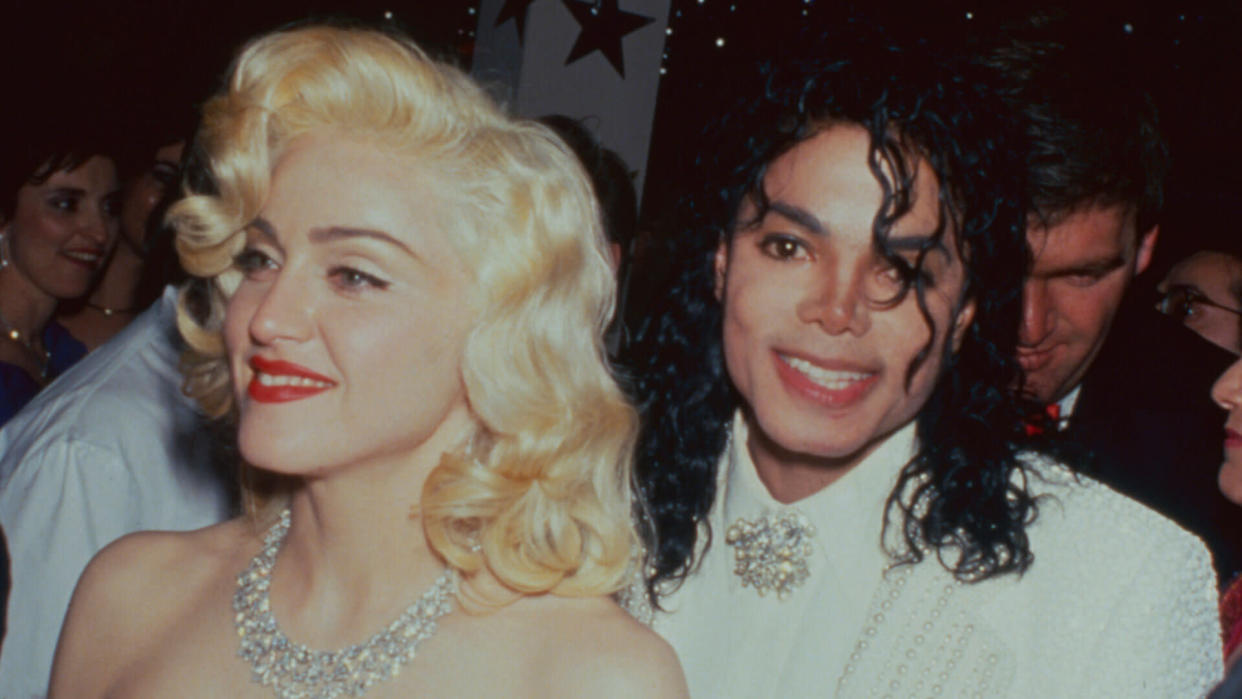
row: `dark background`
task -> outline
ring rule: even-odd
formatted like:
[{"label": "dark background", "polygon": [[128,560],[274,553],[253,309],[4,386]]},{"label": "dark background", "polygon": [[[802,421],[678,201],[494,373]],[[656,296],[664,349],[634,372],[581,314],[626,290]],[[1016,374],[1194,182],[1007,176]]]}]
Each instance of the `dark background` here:
[{"label": "dark background", "polygon": [[675,0],[648,169],[667,176],[648,178],[644,201],[649,224],[656,226],[675,205],[672,184],[694,176],[693,151],[711,144],[689,147],[702,124],[728,105],[730,92],[758,58],[779,57],[783,44],[805,24],[839,22],[851,14],[913,36],[922,34],[964,41],[970,36],[986,36],[1034,10],[1066,13],[1077,34],[1091,40],[1102,59],[1115,59],[1147,84],[1160,107],[1162,124],[1174,158],[1158,254],[1147,279],[1158,279],[1166,266],[1201,246],[1233,249],[1242,254],[1242,233],[1235,218],[1242,204],[1242,45],[1242,2],[1151,2],[1143,4],[1090,0],[1071,2],[938,2],[919,7],[914,3],[776,0],[767,3]]},{"label": "dark background", "polygon": [[[1146,79],[1159,104],[1174,163],[1157,267],[1197,246],[1242,247],[1242,238],[1234,218],[1242,200],[1242,146],[1238,135],[1242,127],[1242,3],[1213,1],[1128,3],[1088,0],[1073,2],[939,2],[913,9],[914,3],[866,2],[855,6],[844,0],[673,0],[650,157],[644,203],[644,219],[652,227],[675,207],[679,184],[695,177],[692,160],[701,126],[733,98],[729,88],[761,57],[779,56],[783,42],[807,24],[841,21],[849,13],[910,33],[958,37],[984,34],[1030,9],[1062,6],[1083,27],[1082,35],[1098,39],[1100,53],[1123,56],[1124,63]],[[248,36],[309,16],[349,16],[383,22],[386,15],[426,45],[468,67],[472,52],[478,0],[350,0],[163,2],[114,1],[53,3],[11,0],[3,15],[4,113],[77,92],[94,94],[94,99],[76,101],[85,118],[106,121],[131,130],[155,128],[160,122],[191,123],[194,107],[215,88],[232,55]],[[21,138],[8,127],[5,138]]]}]

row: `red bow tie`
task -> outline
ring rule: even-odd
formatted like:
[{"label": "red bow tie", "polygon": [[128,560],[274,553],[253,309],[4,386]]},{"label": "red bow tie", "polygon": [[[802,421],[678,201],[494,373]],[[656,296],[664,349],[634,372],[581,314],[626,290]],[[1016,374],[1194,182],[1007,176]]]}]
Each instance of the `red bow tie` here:
[{"label": "red bow tie", "polygon": [[1044,434],[1046,426],[1051,425],[1054,430],[1058,429],[1060,417],[1060,406],[1058,402],[1045,405],[1042,412],[1029,417],[1025,422],[1025,431],[1027,436],[1034,436]]}]

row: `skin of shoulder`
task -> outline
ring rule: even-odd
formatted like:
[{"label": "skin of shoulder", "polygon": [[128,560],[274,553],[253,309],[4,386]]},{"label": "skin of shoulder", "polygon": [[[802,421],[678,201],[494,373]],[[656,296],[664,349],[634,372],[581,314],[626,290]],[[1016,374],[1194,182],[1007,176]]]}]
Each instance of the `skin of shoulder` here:
[{"label": "skin of shoulder", "polygon": [[539,622],[544,638],[553,639],[545,650],[548,697],[643,697],[675,699],[689,696],[685,677],[673,648],[655,632],[637,621],[610,600],[604,598],[578,599],[540,599]]},{"label": "skin of shoulder", "polygon": [[121,538],[101,550],[89,563],[77,585],[68,610],[53,663],[49,697],[103,696],[132,663],[143,658],[175,625],[184,608],[195,601],[201,591],[218,581],[220,574],[233,575],[239,568],[238,561],[245,558],[255,536],[249,521],[238,519],[190,532],[138,532]]},{"label": "skin of shoulder", "polygon": [[[491,613],[448,616],[438,636],[449,643],[429,644],[417,660],[427,663],[421,673],[415,667],[407,677],[434,696],[525,696],[546,698],[643,696],[658,699],[680,699],[689,696],[685,678],[672,647],[607,598],[564,598],[547,595],[522,598]],[[235,520],[190,533],[146,532],[126,536],[102,550],[85,570],[71,603],[53,665],[50,698],[106,696],[133,685],[189,627],[219,613],[221,589],[232,591],[235,577],[258,549],[260,536],[248,520]],[[487,657],[494,672],[478,673],[478,657]],[[463,643],[470,643],[474,654],[459,653]]]}]

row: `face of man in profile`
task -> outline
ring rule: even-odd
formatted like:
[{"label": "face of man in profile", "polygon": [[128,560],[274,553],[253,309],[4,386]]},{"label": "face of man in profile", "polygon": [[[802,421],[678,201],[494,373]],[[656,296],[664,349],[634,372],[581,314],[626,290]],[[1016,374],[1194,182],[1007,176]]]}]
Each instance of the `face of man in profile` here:
[{"label": "face of man in profile", "polygon": [[1028,240],[1033,258],[1033,268],[1024,288],[1023,310],[1018,357],[1026,376],[1024,389],[1037,400],[1050,403],[1061,399],[1079,384],[1103,345],[1131,280],[1149,265],[1159,228],[1138,234],[1132,209],[1123,205],[1089,207],[1074,211],[1048,226],[1033,218],[1028,227]]}]

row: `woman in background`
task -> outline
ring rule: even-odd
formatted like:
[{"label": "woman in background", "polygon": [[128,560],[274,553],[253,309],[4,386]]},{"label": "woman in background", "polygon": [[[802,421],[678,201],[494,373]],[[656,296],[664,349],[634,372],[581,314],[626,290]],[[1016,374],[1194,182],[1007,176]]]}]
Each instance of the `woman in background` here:
[{"label": "woman in background", "polygon": [[0,425],[7,421],[47,383],[84,355],[87,349],[52,319],[59,303],[84,296],[91,287],[114,244],[118,228],[119,187],[114,163],[92,130],[58,121],[32,124],[6,136],[11,139],[0,167],[0,278]]},{"label": "woman in background", "polygon": [[158,236],[158,213],[179,178],[184,136],[158,134],[146,140],[150,146],[141,160],[135,159],[127,176],[119,209],[120,226],[115,248],[97,283],[88,295],[70,303],[63,304],[58,311],[58,321],[92,351],[124,328],[158,298],[166,279],[151,279],[164,270],[147,270],[147,262]]},{"label": "woman in background", "polygon": [[214,280],[214,296],[205,314],[183,309],[182,328],[195,355],[187,383],[207,412],[236,422],[249,514],[191,534],[147,533],[124,538],[101,553],[84,573],[66,620],[52,674],[52,696],[359,696],[374,686],[376,696],[685,696],[684,680],[671,649],[607,598],[629,579],[639,544],[630,519],[629,465],[637,419],[604,365],[601,337],[615,294],[596,204],[574,155],[543,127],[508,118],[460,71],[432,61],[408,41],[373,31],[309,27],[270,34],[244,48],[222,93],[206,104],[200,137],[219,193],[190,196],[169,212],[188,271]]},{"label": "woman in background", "polygon": [[[1242,507],[1242,360],[1231,365],[1212,388],[1212,395],[1217,404],[1229,412],[1225,427],[1224,458],[1219,475],[1219,483],[1222,493],[1231,501]],[[1242,578],[1237,578],[1229,585],[1221,601],[1222,622],[1225,634],[1225,645],[1226,667],[1232,667],[1242,656]]]}]

